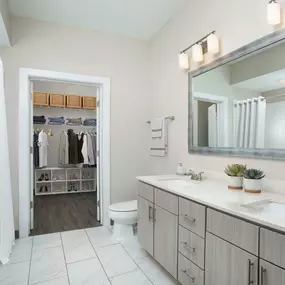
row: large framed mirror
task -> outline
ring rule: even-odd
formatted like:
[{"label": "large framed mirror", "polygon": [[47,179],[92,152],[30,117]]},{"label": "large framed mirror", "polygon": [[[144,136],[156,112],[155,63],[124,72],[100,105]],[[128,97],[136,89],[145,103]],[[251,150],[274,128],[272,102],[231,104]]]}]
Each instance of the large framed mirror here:
[{"label": "large framed mirror", "polygon": [[216,155],[249,157],[285,160],[285,31],[283,30],[269,35],[247,45],[209,64],[189,73],[189,114],[188,118],[189,126],[188,131],[189,153],[212,154]]}]

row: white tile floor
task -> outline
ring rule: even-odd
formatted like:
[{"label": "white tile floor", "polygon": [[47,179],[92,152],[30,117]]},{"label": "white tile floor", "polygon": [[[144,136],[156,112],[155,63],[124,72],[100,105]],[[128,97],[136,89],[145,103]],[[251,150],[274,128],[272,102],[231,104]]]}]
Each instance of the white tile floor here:
[{"label": "white tile floor", "polygon": [[113,241],[111,233],[107,228],[103,227],[95,228],[31,237],[21,240],[17,240],[9,264],[0,267],[0,285],[31,285],[35,284],[44,285],[154,285],[175,285],[177,284],[173,278],[140,247],[136,239],[131,239],[118,243]]}]

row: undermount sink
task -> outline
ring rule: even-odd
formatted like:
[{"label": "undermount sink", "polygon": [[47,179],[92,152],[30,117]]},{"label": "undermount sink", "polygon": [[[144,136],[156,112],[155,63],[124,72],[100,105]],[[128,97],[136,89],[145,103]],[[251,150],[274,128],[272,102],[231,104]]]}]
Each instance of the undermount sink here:
[{"label": "undermount sink", "polygon": [[160,178],[162,179],[158,179],[158,181],[181,181],[181,179],[179,178]]}]

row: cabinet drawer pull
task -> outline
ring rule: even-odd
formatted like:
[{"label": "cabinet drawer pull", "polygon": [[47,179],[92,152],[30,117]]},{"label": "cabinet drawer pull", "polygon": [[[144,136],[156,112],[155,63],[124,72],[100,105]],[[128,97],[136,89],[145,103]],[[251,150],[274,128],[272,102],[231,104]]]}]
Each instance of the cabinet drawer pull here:
[{"label": "cabinet drawer pull", "polygon": [[149,204],[149,221],[153,219],[153,214],[151,213],[153,213],[152,209],[153,209]]},{"label": "cabinet drawer pull", "polygon": [[248,285],[250,285],[254,283],[255,282],[251,280],[251,269],[254,264],[254,262],[253,264],[249,258],[248,261]]},{"label": "cabinet drawer pull", "polygon": [[264,276],[266,272],[266,270],[262,265],[261,268],[261,274],[260,278],[261,282],[261,285],[265,285],[264,282]]},{"label": "cabinet drawer pull", "polygon": [[195,278],[190,276],[189,274],[188,276],[187,270],[181,270],[187,277],[187,278],[191,280],[191,282],[195,282]]},{"label": "cabinet drawer pull", "polygon": [[185,247],[193,253],[194,251],[195,253],[195,248],[190,247],[186,242],[182,242],[181,240],[181,242],[183,245]]},{"label": "cabinet drawer pull", "polygon": [[187,214],[182,215],[185,216],[183,217],[189,220],[194,223],[195,223],[196,219],[188,216]]}]

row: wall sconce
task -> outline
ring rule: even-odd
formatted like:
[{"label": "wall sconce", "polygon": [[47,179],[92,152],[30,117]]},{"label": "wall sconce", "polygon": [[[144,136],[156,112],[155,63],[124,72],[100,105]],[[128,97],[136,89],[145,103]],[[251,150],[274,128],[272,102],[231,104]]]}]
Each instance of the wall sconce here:
[{"label": "wall sconce", "polygon": [[208,52],[214,54],[218,53],[219,51],[219,40],[217,36],[215,35],[215,31],[212,31],[212,32],[208,34],[182,51],[179,55],[179,64],[180,68],[185,70],[190,68],[189,67],[189,58],[187,54],[185,52],[191,48],[192,48],[192,57],[194,62],[198,63],[203,61],[204,59],[204,53]]},{"label": "wall sconce", "polygon": [[277,25],[281,23],[281,11],[280,4],[275,1],[276,0],[272,0],[268,3],[267,8],[267,16],[268,24],[273,25]]}]

